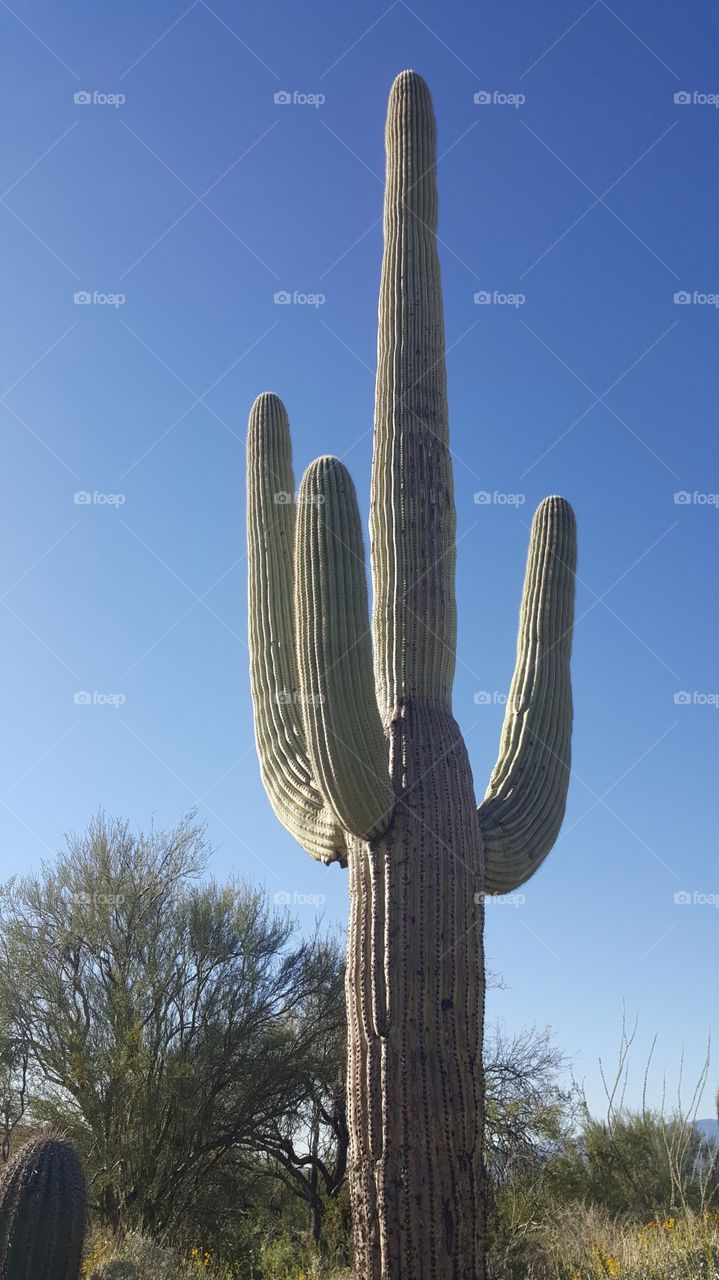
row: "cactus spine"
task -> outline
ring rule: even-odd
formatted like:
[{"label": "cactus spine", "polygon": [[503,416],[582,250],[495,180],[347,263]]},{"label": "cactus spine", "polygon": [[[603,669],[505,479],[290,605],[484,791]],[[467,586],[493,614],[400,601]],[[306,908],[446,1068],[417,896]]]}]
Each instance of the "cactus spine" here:
[{"label": "cactus spine", "polygon": [[516,660],[497,764],[478,810],[466,748],[450,707],[455,658],[455,516],[448,430],[442,301],[436,242],[435,128],[430,94],[421,76],[403,71],[391,90],[386,131],[387,163],[370,526],[373,588],[372,659],[362,539],[352,481],[338,459],[322,457],[304,473],[297,507],[282,498],[295,492],[287,414],[278,397],[264,392],[251,408],[248,438],[248,522],[251,676],[257,744],[264,783],[278,817],[313,857],[349,866],[350,894],[347,975],[350,1166],[356,1276],[366,1280],[484,1280],[482,1023],[484,1003],[483,894],[508,891],[529,877],[552,847],[562,820],[568,784],[572,711],[569,670],[576,551],[574,516],[563,498],[546,498],[533,518]]},{"label": "cactus spine", "polygon": [[0,1184],[0,1280],[79,1280],[86,1220],[86,1195],[84,1174],[78,1157],[70,1144],[62,1140],[45,1136],[27,1143],[6,1166]]}]

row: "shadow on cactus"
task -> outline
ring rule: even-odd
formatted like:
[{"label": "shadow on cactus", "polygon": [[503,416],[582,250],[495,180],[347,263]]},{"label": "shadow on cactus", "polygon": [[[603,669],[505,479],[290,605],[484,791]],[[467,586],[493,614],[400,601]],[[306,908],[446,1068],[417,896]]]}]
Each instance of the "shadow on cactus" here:
[{"label": "shadow on cactus", "polygon": [[0,1179],[0,1280],[79,1280],[86,1223],[86,1194],[84,1173],[79,1158],[70,1144],[59,1137],[45,1135],[31,1141],[21,1148],[5,1168]]},{"label": "shadow on cactus", "polygon": [[569,672],[576,550],[574,514],[564,498],[548,497],[533,516],[516,660],[497,761],[482,803],[477,807],[467,751],[450,707],[456,650],[455,519],[446,391],[444,326],[436,238],[435,125],[429,89],[419,75],[407,70],[392,86],[386,128],[386,179],[370,523],[373,612],[369,622],[363,539],[353,481],[338,458],[320,457],[304,474],[296,503],[287,413],[275,394],[261,394],[251,410],[248,439],[249,627],[255,730],[263,782],[277,816],[313,858],[349,867],[350,891],[347,970],[350,1178],[356,1275],[364,1280],[482,1280],[485,1274],[482,1169],[484,976],[482,942],[484,893],[506,893],[527,879],[551,849],[563,818],[569,774],[572,710]]}]

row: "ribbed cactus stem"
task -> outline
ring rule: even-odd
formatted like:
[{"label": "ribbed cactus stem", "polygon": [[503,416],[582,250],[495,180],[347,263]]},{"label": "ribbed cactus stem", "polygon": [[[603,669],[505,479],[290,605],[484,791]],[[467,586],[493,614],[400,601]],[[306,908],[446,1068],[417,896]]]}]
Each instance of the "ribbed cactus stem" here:
[{"label": "ribbed cactus stem", "polygon": [[85,1180],[81,1164],[72,1146],[66,1142],[49,1136],[36,1139],[25,1145],[7,1165],[0,1180],[0,1280],[79,1280],[86,1221],[86,1201]]},{"label": "ribbed cactus stem", "polygon": [[519,624],[516,666],[509,693],[498,758],[479,812],[485,851],[485,884],[489,893],[505,893],[529,879],[555,843],[564,814],[571,759],[572,702],[570,668],[576,558],[576,525],[571,506],[559,496],[545,499],[534,515]]},{"label": "ribbed cactus stem", "polygon": [[375,697],[363,540],[355,489],[347,470],[337,458],[323,456],[307,469],[300,488],[296,554],[296,610],[301,702],[310,761],[321,790],[339,821],[353,835],[368,838],[381,834],[390,825],[395,801],[388,773],[387,749]]},{"label": "ribbed cactus stem", "polygon": [[281,400],[270,392],[258,396],[250,415],[247,450],[248,500],[249,629],[250,669],[257,746],[264,784],[279,819],[312,856],[325,862],[345,859],[345,839],[338,822],[314,784],[304,736],[295,639],[295,620],[292,608],[296,512],[294,475],[287,413]]},{"label": "ribbed cactus stem", "polygon": [[[364,556],[355,491],[340,461],[326,456],[311,465],[302,482],[297,523],[294,504],[276,503],[275,492],[294,489],[287,418],[280,401],[266,394],[252,408],[248,444],[251,668],[257,741],[265,787],[278,816],[315,858],[347,860],[351,882],[347,966],[349,1168],[356,1280],[485,1280],[483,1168],[483,895],[520,884],[545,857],[560,827],[568,784],[571,719],[569,668],[576,549],[573,513],[563,498],[546,499],[532,525],[517,655],[498,760],[483,804],[478,811],[467,752],[450,707],[455,655],[455,517],[449,447],[442,302],[436,242],[435,124],[428,87],[415,72],[402,72],[391,89],[386,130],[387,167],[370,523],[373,599],[374,680],[368,630]],[[292,698],[277,709],[276,689],[292,690]]]},{"label": "ribbed cactus stem", "polygon": [[449,442],[443,310],[435,232],[437,221],[435,121],[429,88],[415,72],[404,72],[394,81],[389,100],[386,130],[387,175],[384,209],[384,253],[380,288],[374,446],[370,519],[374,597],[374,628],[378,702],[385,717],[408,696],[430,697],[449,706],[455,661],[456,609],[454,590],[456,520]]}]

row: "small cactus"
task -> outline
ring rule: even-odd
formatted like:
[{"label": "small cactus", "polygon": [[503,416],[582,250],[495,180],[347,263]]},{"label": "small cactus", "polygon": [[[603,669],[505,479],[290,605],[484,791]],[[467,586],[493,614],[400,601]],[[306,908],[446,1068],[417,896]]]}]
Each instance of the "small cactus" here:
[{"label": "small cactus", "polygon": [[6,1166],[0,1181],[0,1280],[79,1280],[86,1221],[86,1194],[84,1173],[78,1156],[69,1143],[53,1135],[45,1134],[27,1143]]}]

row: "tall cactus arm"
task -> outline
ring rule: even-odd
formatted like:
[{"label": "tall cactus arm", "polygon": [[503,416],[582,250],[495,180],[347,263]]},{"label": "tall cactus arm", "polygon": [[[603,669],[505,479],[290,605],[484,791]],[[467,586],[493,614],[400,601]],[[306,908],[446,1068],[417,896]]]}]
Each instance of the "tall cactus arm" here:
[{"label": "tall cactus arm", "polygon": [[449,705],[455,661],[456,611],[454,588],[456,521],[449,447],[444,330],[439,264],[436,248],[437,200],[435,173],[435,124],[429,88],[420,76],[408,70],[397,77],[391,90],[386,129],[387,176],[384,209],[385,246],[380,287],[374,445],[370,518],[372,568],[374,592],[373,625],[377,694],[381,712],[386,720],[403,701],[412,696]]},{"label": "tall cactus arm", "polygon": [[516,665],[507,704],[498,759],[478,813],[485,851],[485,888],[488,893],[505,893],[527,880],[550,851],[558,834],[564,813],[570,770],[572,707],[570,671],[576,556],[576,528],[572,507],[561,497],[549,497],[539,505],[533,521],[520,618]]},{"label": "tall cactus arm", "polygon": [[285,407],[277,396],[265,392],[256,399],[250,414],[247,443],[249,611],[250,671],[256,740],[263,782],[277,817],[312,857],[327,863],[346,860],[346,840],[337,820],[314,785],[304,737],[295,652],[295,631],[293,613],[293,566],[296,512],[289,426]]},{"label": "tall cactus arm", "polygon": [[370,839],[384,833],[390,822],[395,801],[388,774],[388,750],[377,706],[373,673],[363,541],[355,490],[348,471],[338,459],[327,456],[314,461],[305,473],[300,489],[296,544],[295,609],[302,712],[312,771],[327,802],[343,826],[358,837]]}]

